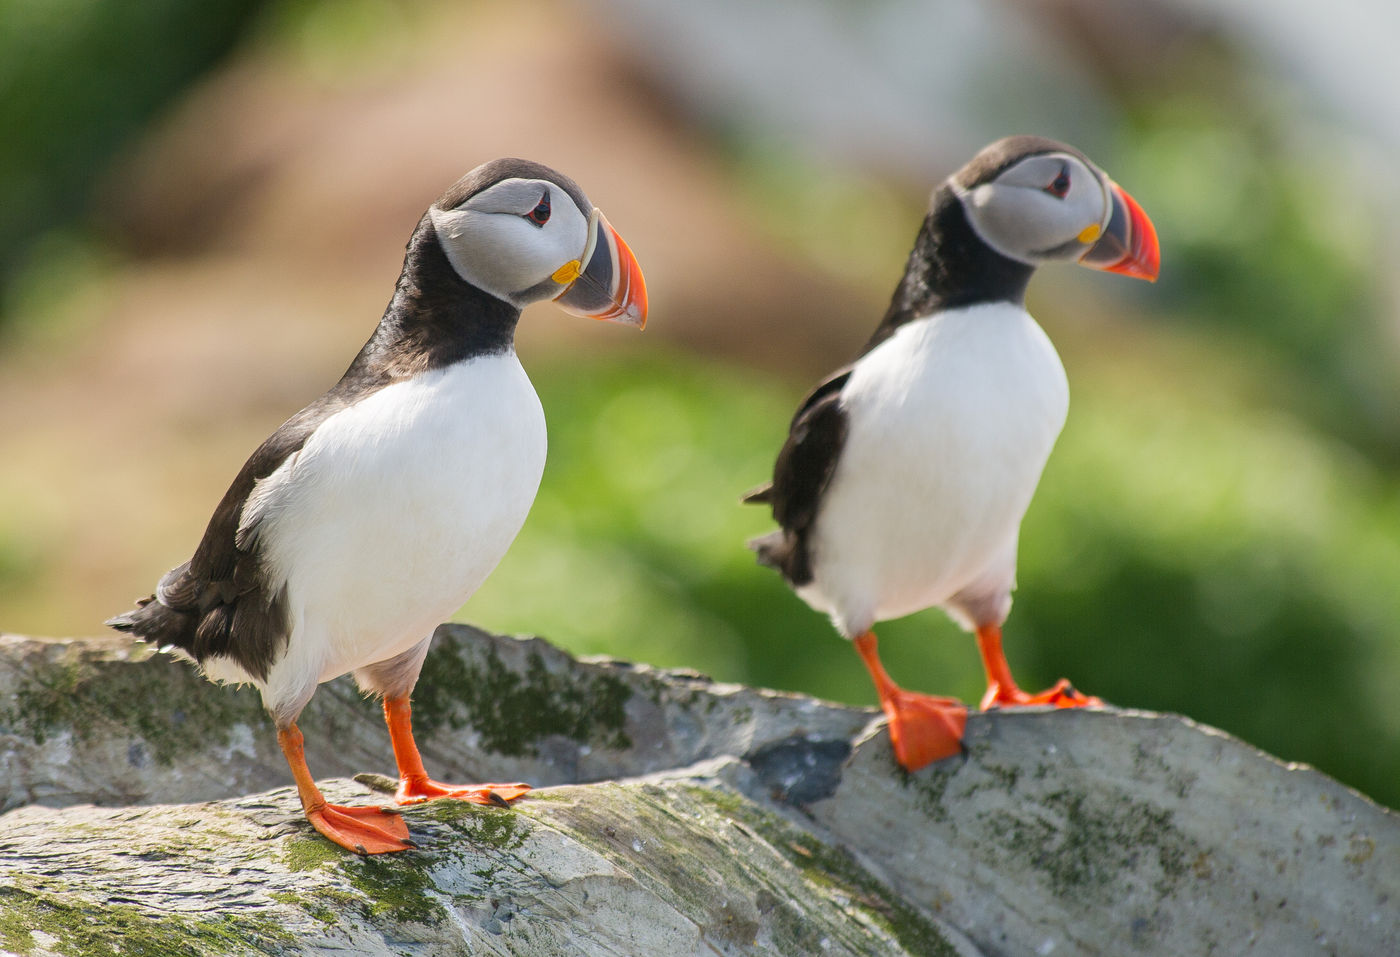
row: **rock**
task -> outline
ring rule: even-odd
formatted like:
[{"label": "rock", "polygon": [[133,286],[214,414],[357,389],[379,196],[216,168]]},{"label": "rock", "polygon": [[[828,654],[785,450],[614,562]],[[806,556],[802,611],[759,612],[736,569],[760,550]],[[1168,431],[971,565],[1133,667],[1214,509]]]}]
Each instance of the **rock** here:
[{"label": "rock", "polygon": [[[343,852],[304,827],[291,789],[220,802],[125,809],[21,809],[6,815],[0,845],[10,867],[0,925],[0,943],[21,953],[92,954],[119,943],[124,952],[159,954],[283,953],[688,955],[720,952],[798,954],[976,954],[932,919],[888,892],[849,857],[706,774],[547,789],[510,811],[445,801],[406,811],[420,850],[389,858],[361,858]],[[335,800],[366,800],[353,785],[341,781],[326,789]]]},{"label": "rock", "polygon": [[[427,766],[480,780],[525,780],[539,786],[628,777],[685,766],[715,755],[742,755],[801,734],[832,743],[846,754],[852,737],[869,722],[873,713],[800,696],[713,682],[704,676],[603,659],[579,661],[539,639],[496,636],[462,624],[439,628],[414,695],[414,729]],[[290,774],[255,689],[212,685],[187,663],[121,635],[82,639],[40,639],[0,635],[0,811],[24,805],[181,803],[225,798],[284,786]],[[349,776],[368,769],[392,770],[392,756],[379,705],[364,698],[347,677],[322,685],[298,722],[305,734],[308,763],[317,778]]]},{"label": "rock", "polygon": [[[115,638],[72,641],[0,638],[0,759],[10,811],[0,817],[0,946],[21,954],[651,954],[1186,955],[1400,954],[1400,819],[1311,769],[1283,764],[1232,738],[1178,717],[1124,711],[988,713],[970,716],[966,754],[908,776],[893,764],[884,725],[874,712],[607,660],[577,661],[538,639],[515,639],[444,625],[415,702],[428,767],[444,779],[524,779],[545,786],[507,810],[441,801],[404,810],[419,851],[361,859],[322,840],[305,822],[255,693],[207,685],[188,666]],[[343,775],[390,765],[387,738],[373,706],[342,681],[322,688],[303,721],[311,764],[331,799],[363,804],[383,798]]]}]

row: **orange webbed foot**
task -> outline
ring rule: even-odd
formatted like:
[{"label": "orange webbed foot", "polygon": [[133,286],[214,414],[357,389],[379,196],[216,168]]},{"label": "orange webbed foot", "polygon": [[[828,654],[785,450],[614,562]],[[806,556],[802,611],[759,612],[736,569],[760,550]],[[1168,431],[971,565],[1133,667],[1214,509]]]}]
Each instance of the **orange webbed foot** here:
[{"label": "orange webbed foot", "polygon": [[465,785],[447,785],[425,777],[402,778],[394,798],[401,805],[411,805],[441,798],[456,799],[478,804],[505,807],[532,789],[529,785],[522,783]]},{"label": "orange webbed foot", "polygon": [[978,627],[976,636],[987,677],[988,686],[980,704],[982,710],[1000,707],[1047,705],[1059,708],[1097,707],[1104,705],[1101,699],[1083,694],[1075,689],[1067,679],[1062,679],[1048,690],[1035,694],[1023,692],[1013,679],[1003,651],[1000,626],[996,624],[985,624]]},{"label": "orange webbed foot", "polygon": [[1046,691],[1034,694],[1022,691],[1014,685],[1005,690],[999,682],[990,683],[980,705],[982,710],[1004,707],[1047,705],[1059,708],[1102,707],[1103,702],[1100,698],[1084,694],[1073,687],[1068,680],[1063,678]]},{"label": "orange webbed foot", "polygon": [[890,737],[896,760],[906,771],[914,772],[933,762],[961,753],[963,736],[967,717],[967,708],[956,699],[911,692],[895,688],[882,695],[881,705],[889,721]]},{"label": "orange webbed foot", "polygon": [[888,719],[892,746],[896,760],[906,771],[914,772],[933,762],[960,753],[967,714],[965,705],[953,698],[935,696],[904,690],[892,681],[879,660],[876,635],[871,631],[866,631],[853,639],[854,646],[864,662],[875,684],[881,707]]},{"label": "orange webbed foot", "polygon": [[331,841],[356,853],[364,855],[403,851],[418,846],[409,839],[408,826],[400,814],[391,809],[373,806],[353,807],[325,803],[306,811],[306,816],[315,829]]},{"label": "orange webbed foot", "polygon": [[400,782],[394,799],[401,805],[410,805],[442,798],[449,798],[478,804],[505,807],[532,789],[525,783],[461,785],[444,784],[429,778],[424,769],[422,759],[413,736],[411,721],[411,706],[407,694],[384,698],[384,709],[386,721],[400,774]]}]

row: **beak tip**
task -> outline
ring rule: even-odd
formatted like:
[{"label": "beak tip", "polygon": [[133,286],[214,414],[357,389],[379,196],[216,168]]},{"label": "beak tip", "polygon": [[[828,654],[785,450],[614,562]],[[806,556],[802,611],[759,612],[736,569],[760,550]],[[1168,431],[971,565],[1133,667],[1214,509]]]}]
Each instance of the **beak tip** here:
[{"label": "beak tip", "polygon": [[649,307],[644,281],[638,268],[635,275],[635,290],[633,296],[627,303],[626,311],[631,323],[640,331],[644,330],[648,321]]},{"label": "beak tip", "polygon": [[1150,236],[1147,248],[1142,255],[1139,265],[1138,277],[1146,280],[1155,283],[1159,277],[1160,263],[1160,255],[1154,230]]}]

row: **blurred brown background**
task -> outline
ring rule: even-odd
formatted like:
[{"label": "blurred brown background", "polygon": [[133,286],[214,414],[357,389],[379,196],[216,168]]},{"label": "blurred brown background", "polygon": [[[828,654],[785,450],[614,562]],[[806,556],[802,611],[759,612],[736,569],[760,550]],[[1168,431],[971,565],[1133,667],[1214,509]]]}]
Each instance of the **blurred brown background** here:
[{"label": "blurred brown background", "polygon": [[[1033,281],[1029,305],[1062,351],[1074,394],[1069,423],[1023,531],[1021,585],[1006,644],[1028,687],[1062,675],[1117,704],[1175,710],[1223,727],[1286,758],[1310,761],[1394,806],[1400,797],[1400,463],[1394,222],[1400,87],[1372,48],[1398,14],[1366,0],[1315,11],[1300,3],[1073,0],[992,3],[615,0],[217,0],[194,16],[175,1],[0,6],[0,404],[0,630],[89,635],[191,552],[216,501],[250,450],[284,418],[331,384],[375,325],[394,285],[405,240],[426,205],[468,168],[500,155],[528,156],[573,175],[638,253],[651,290],[652,320],[642,337],[535,306],[521,325],[519,350],[551,421],[551,460],[538,503],[515,549],[459,618],[499,629],[538,632],[576,651],[615,654],[864,703],[874,700],[850,650],[742,547],[769,522],[736,498],[766,476],[800,394],[864,343],[900,273],[931,187],[990,139],[1022,131],[1054,136],[1080,146],[1144,204],[1162,235],[1163,279],[1153,287],[1071,269],[1047,269]],[[977,699],[981,678],[971,642],[934,612],[887,626],[883,643],[894,676],[907,686]]]}]

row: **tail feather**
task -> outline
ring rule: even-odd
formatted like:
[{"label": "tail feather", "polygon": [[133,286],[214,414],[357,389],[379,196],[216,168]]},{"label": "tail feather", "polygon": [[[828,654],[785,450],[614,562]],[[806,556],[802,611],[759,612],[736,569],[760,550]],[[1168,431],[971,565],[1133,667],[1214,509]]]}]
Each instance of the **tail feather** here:
[{"label": "tail feather", "polygon": [[741,504],[771,504],[773,488],[772,482],[767,482],[748,491],[741,498]]},{"label": "tail feather", "polygon": [[776,568],[781,570],[784,566],[785,554],[790,551],[790,545],[785,532],[781,529],[750,539],[746,544],[748,548],[755,552],[758,564],[768,567]]},{"label": "tail feather", "polygon": [[140,600],[135,609],[109,619],[105,624],[121,632],[132,634],[141,639],[161,647],[169,646],[188,647],[196,624],[195,617],[189,613],[173,609],[153,596]]},{"label": "tail feather", "polygon": [[203,615],[200,600],[201,582],[189,572],[189,562],[168,572],[161,579],[153,595],[138,601],[136,608],[108,620],[105,624],[115,629],[135,636],[160,647],[175,646],[183,649],[196,657],[199,645],[198,636]]},{"label": "tail feather", "polygon": [[271,666],[284,650],[288,633],[287,586],[273,593],[253,588],[240,590],[235,580],[211,581],[192,572],[188,563],[169,572],[161,580],[154,595],[140,601],[135,609],[109,619],[105,624],[163,648],[175,647],[201,663],[213,656],[227,656],[256,680],[266,680]]},{"label": "tail feather", "polygon": [[788,529],[780,529],[749,540],[746,545],[755,552],[758,564],[779,570],[793,587],[801,587],[812,581],[813,575],[807,550],[801,537]]}]

